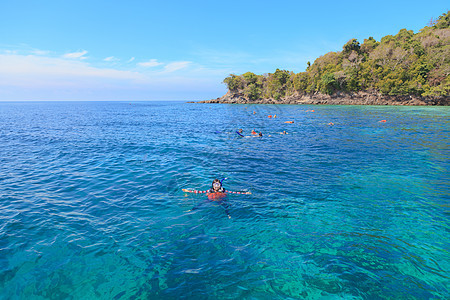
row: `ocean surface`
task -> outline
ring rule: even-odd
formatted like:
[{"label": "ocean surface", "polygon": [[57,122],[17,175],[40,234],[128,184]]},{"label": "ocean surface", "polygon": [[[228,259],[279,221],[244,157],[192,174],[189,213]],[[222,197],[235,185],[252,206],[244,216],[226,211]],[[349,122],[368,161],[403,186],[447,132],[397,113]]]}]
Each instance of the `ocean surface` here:
[{"label": "ocean surface", "polygon": [[[450,107],[243,105],[198,104],[175,102],[0,102],[0,299],[429,299],[450,299]],[[224,179],[224,187],[231,191],[251,191],[251,195],[229,195],[221,201],[209,201],[205,195],[184,193],[181,188],[207,190],[214,178]],[[262,133],[262,138],[250,135],[252,129]],[[244,138],[235,134],[238,128],[243,128]]]}]

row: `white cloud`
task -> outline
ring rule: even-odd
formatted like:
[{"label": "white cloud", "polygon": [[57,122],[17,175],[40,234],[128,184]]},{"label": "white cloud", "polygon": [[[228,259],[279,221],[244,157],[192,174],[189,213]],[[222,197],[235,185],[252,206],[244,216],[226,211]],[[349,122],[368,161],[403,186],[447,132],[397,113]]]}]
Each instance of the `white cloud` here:
[{"label": "white cloud", "polygon": [[129,63],[135,60],[135,57],[132,57],[126,62]]},{"label": "white cloud", "polygon": [[18,51],[16,50],[5,50],[6,55],[7,54],[9,54],[13,55],[18,53]]},{"label": "white cloud", "polygon": [[140,66],[145,67],[153,67],[158,66],[163,64],[159,62],[155,59],[152,59],[147,62],[143,62],[137,64]]},{"label": "white cloud", "polygon": [[[133,99],[147,100],[152,99],[206,99],[220,96],[223,92],[224,87],[221,83],[223,78],[227,73],[222,74],[217,70],[204,69],[189,62],[181,61],[164,64],[159,62],[155,59],[145,62],[149,65],[157,66],[162,65],[163,69],[142,69],[138,71],[96,67],[93,63],[73,58],[77,55],[55,57],[47,55],[23,54],[5,51],[0,51],[0,100],[108,100]],[[182,69],[191,66],[190,70],[178,75],[172,72]],[[85,55],[87,51],[79,52],[78,57]]]},{"label": "white cloud", "polygon": [[83,51],[68,53],[63,55],[64,58],[75,59],[85,59],[87,58],[83,56],[88,53],[86,50],[81,50]]},{"label": "white cloud", "polygon": [[109,62],[113,61],[117,61],[118,59],[113,56],[109,56],[111,57],[107,57],[102,60]]},{"label": "white cloud", "polygon": [[164,68],[165,71],[168,72],[173,72],[178,70],[183,69],[189,66],[192,63],[189,61],[181,61],[177,62],[174,62],[167,64]]},{"label": "white cloud", "polygon": [[96,80],[101,81],[115,80],[132,81],[140,81],[145,80],[145,76],[137,72],[125,71],[113,69],[92,67],[87,63],[75,60],[32,55],[0,54],[0,77],[1,85],[26,86],[36,86],[40,85],[44,87],[58,86],[62,86],[66,85],[71,86],[78,84],[90,83]]},{"label": "white cloud", "polygon": [[31,53],[37,55],[46,55],[50,54],[50,51],[40,50],[38,49],[34,49],[36,50],[32,50]]}]

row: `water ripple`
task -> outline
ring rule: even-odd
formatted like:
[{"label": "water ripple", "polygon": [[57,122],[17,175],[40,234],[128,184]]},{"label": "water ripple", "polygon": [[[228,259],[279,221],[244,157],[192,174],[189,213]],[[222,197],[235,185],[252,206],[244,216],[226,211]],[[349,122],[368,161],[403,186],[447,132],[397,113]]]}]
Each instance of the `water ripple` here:
[{"label": "water ripple", "polygon": [[[179,103],[92,103],[86,102],[32,103],[0,103],[0,298],[10,299],[49,298],[53,299],[84,298],[126,299],[130,298],[173,299],[177,298],[312,299],[330,298],[361,299],[385,298],[440,299],[449,298],[448,222],[449,168],[448,150],[450,129],[448,108],[322,106],[256,105],[203,105]],[[235,191],[252,191],[252,195],[228,195],[222,202],[211,202],[203,195],[181,193],[182,188],[208,189],[215,177],[225,179],[226,188]],[[234,132],[242,127],[246,136],[253,129],[263,132],[263,137],[240,138]],[[277,114],[278,119],[267,119],[268,114]],[[294,124],[284,124],[285,120],[295,120]],[[289,135],[278,134],[285,129]]]}]

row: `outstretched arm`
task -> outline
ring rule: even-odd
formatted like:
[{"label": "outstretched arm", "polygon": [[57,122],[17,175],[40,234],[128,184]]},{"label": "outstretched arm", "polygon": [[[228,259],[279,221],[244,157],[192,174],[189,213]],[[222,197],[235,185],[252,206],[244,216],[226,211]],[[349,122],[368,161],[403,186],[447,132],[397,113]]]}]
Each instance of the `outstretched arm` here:
[{"label": "outstretched arm", "polygon": [[209,191],[201,191],[190,189],[182,189],[183,192],[196,193],[206,193]]},{"label": "outstretched arm", "polygon": [[249,192],[238,192],[228,191],[227,189],[226,193],[235,194],[251,194],[251,192],[247,191]]}]

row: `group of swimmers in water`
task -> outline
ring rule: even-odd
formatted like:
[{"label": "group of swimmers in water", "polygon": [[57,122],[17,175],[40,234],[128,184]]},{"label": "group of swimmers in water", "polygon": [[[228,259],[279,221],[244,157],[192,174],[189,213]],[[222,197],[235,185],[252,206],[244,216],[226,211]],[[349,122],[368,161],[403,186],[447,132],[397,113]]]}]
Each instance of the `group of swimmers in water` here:
[{"label": "group of swimmers in water", "polygon": [[[252,136],[261,137],[263,136],[262,132],[256,132],[254,128],[251,132],[251,134]],[[237,132],[239,136],[244,137],[242,128],[241,128],[236,131]],[[268,118],[277,118],[277,115],[275,114],[273,115],[268,115]],[[284,123],[288,124],[292,124],[295,122],[291,120],[289,121],[285,121]],[[281,131],[283,132],[279,132],[279,134],[286,135],[289,133],[285,131]],[[333,122],[330,122],[326,125],[331,126],[335,125],[334,124]],[[315,110],[305,110],[305,112],[315,112]],[[256,114],[256,111],[253,111],[253,114]],[[387,121],[383,120],[379,122],[385,122]],[[272,135],[268,135],[269,137]]]},{"label": "group of swimmers in water", "polygon": [[[220,180],[218,179],[214,179],[210,189],[204,191],[192,189],[182,189],[183,192],[193,193],[200,194],[206,194],[209,200],[218,202],[222,206],[223,206],[228,217],[231,218],[228,211],[228,204],[224,201],[226,194],[251,194],[251,192],[237,192],[229,191],[224,189],[222,183],[224,179]],[[251,135],[255,137],[262,137],[263,135],[261,131],[257,133],[254,128],[251,132]],[[239,136],[244,137],[244,130],[241,128],[236,131]],[[189,210],[190,211],[194,210],[200,207],[204,203],[202,203]],[[268,118],[277,118],[277,114],[273,115],[268,115]],[[283,131],[278,133],[280,134],[287,135],[289,132]],[[295,121],[285,121],[284,123],[292,124]],[[329,126],[333,126],[334,124],[332,121],[327,124]],[[386,123],[386,120],[381,120],[380,123]],[[306,112],[314,112],[314,110],[306,110]],[[256,114],[255,110],[252,114]],[[272,135],[268,135],[269,137]]]},{"label": "group of swimmers in water", "polygon": [[[254,128],[251,132],[252,136],[261,137],[263,136],[262,132],[259,132],[259,133],[255,131],[255,129]],[[239,136],[244,137],[244,132],[242,128],[239,129],[235,132],[238,133]],[[284,135],[289,134],[286,131],[283,131],[281,132],[278,133]],[[271,135],[267,135],[270,137],[271,137]]]},{"label": "group of swimmers in water", "polygon": [[[262,132],[256,132],[254,128],[251,132],[251,135],[254,136],[261,137],[263,136]],[[239,136],[244,137],[242,128],[241,128],[236,131],[236,132]],[[275,114],[273,115],[268,115],[268,118],[277,118],[277,115]],[[279,132],[279,134],[286,135],[289,133],[285,131],[281,131],[283,132]],[[295,122],[293,121],[286,121],[283,123],[292,124]],[[314,112],[314,110],[306,110],[306,112]],[[333,123],[329,123],[328,125],[334,125]],[[253,114],[256,114],[256,111],[253,111]],[[271,137],[271,135],[267,135],[270,137]]]}]

